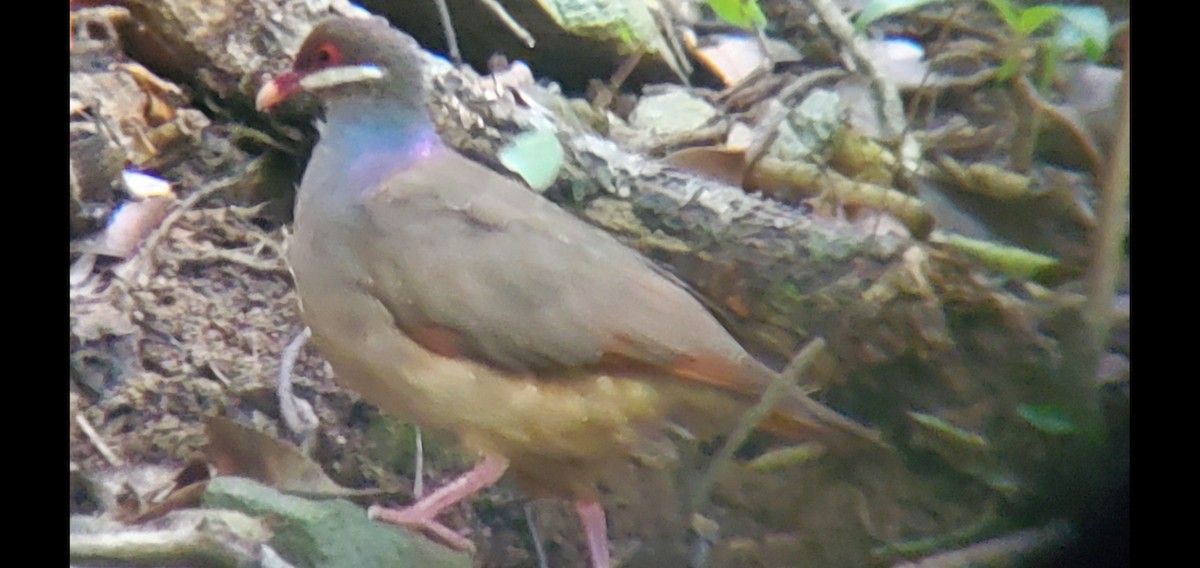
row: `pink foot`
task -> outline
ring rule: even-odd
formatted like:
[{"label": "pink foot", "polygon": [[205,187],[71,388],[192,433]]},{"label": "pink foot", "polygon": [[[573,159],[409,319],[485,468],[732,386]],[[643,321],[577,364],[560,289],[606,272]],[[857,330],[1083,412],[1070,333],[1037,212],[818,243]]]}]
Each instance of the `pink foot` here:
[{"label": "pink foot", "polygon": [[607,530],[605,514],[601,504],[594,500],[580,500],[575,503],[577,512],[587,539],[592,568],[610,568],[611,564],[607,539]]},{"label": "pink foot", "polygon": [[447,508],[498,481],[507,469],[509,463],[506,459],[494,456],[486,456],[483,460],[472,469],[406,508],[396,509],[374,506],[368,510],[368,516],[375,520],[404,527],[434,535],[456,549],[468,549],[472,547],[471,541],[437,521],[436,517]]}]

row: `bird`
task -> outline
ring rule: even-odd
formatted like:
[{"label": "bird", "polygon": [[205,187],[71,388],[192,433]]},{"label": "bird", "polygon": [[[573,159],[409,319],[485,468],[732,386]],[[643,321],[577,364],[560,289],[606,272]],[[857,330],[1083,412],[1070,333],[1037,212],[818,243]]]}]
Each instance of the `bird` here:
[{"label": "bird", "polygon": [[[303,40],[290,69],[264,83],[255,100],[264,113],[302,91],[315,96],[324,106],[324,119],[316,124],[319,137],[299,184],[288,256],[304,319],[319,352],[330,362],[338,383],[384,411],[426,428],[448,432],[480,460],[471,470],[405,508],[371,508],[376,520],[427,530],[460,547],[470,542],[435,519],[442,511],[511,474],[533,497],[552,496],[573,502],[584,532],[592,568],[611,566],[605,514],[596,480],[611,464],[669,456],[677,428],[701,436],[717,436],[753,404],[778,374],[749,354],[683,283],[652,261],[521,184],[459,153],[442,141],[428,112],[420,44],[379,17],[336,17],[320,21]],[[779,437],[844,442],[849,439],[878,439],[878,434],[792,389],[761,426]]]}]

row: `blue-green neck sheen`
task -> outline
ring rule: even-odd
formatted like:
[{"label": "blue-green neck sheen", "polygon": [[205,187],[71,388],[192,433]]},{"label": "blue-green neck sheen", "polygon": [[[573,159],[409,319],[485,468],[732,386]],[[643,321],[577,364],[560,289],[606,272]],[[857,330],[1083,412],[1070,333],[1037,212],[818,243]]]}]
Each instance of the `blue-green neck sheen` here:
[{"label": "blue-green neck sheen", "polygon": [[388,176],[406,168],[422,158],[442,149],[442,144],[425,108],[396,100],[363,97],[331,101],[327,108],[325,125],[321,128],[321,137],[313,157],[316,166],[339,169],[345,177],[343,183],[361,189],[372,187]]}]

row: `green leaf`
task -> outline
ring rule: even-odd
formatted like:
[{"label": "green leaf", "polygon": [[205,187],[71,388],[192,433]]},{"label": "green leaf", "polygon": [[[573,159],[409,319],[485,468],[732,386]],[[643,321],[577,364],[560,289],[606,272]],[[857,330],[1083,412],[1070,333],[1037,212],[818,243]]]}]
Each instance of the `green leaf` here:
[{"label": "green leaf", "polygon": [[1058,266],[1059,262],[1056,258],[1019,248],[951,234],[935,236],[934,241],[940,242],[971,256],[987,268],[1012,278],[1030,279],[1042,275]]},{"label": "green leaf", "polygon": [[507,145],[498,152],[498,158],[506,168],[522,177],[532,188],[540,192],[545,190],[556,180],[564,158],[564,152],[553,130],[548,128],[544,128],[519,134]]},{"label": "green leaf", "polygon": [[1019,59],[1016,57],[1009,57],[1001,66],[1001,67],[997,69],[995,77],[998,81],[1005,81],[1011,77],[1017,70],[1019,63]]},{"label": "green leaf", "polygon": [[987,0],[990,5],[996,10],[998,14],[1008,27],[1013,30],[1017,30],[1019,25],[1019,18],[1016,8],[1007,0]]},{"label": "green leaf", "polygon": [[1017,409],[1018,415],[1029,424],[1042,432],[1053,435],[1064,435],[1074,433],[1076,429],[1074,424],[1068,416],[1058,407],[1052,404],[1034,405],[1022,404]]},{"label": "green leaf", "polygon": [[1098,59],[1108,50],[1112,35],[1112,27],[1107,15],[1102,8],[1087,6],[1057,6],[1062,17],[1053,41],[1060,50],[1071,52],[1081,52],[1094,61]]},{"label": "green leaf", "polygon": [[858,15],[855,24],[858,31],[862,31],[867,26],[879,19],[894,14],[908,12],[924,6],[936,3],[942,3],[946,0],[870,0]]},{"label": "green leaf", "polygon": [[744,29],[762,29],[766,23],[766,18],[759,5],[757,0],[707,0],[708,4],[720,19],[726,22]]},{"label": "green leaf", "polygon": [[1023,36],[1030,36],[1044,25],[1059,17],[1061,14],[1058,8],[1054,6],[1039,5],[1031,7],[1021,12],[1016,30]]}]

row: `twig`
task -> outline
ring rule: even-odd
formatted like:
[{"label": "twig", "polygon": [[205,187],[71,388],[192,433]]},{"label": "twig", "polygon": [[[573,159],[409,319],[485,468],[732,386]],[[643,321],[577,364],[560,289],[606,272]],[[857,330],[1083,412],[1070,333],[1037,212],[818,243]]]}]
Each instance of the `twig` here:
[{"label": "twig", "polygon": [[1084,153],[1093,174],[1099,179],[1103,178],[1104,161],[1099,145],[1093,136],[1080,122],[1077,118],[1073,118],[1065,112],[1060,107],[1045,100],[1038,91],[1037,87],[1026,77],[1021,77],[1014,80],[1015,91],[1028,106],[1031,112],[1043,117],[1047,117],[1066,129],[1079,144]]},{"label": "twig", "polygon": [[906,16],[918,24],[926,24],[946,27],[957,36],[975,38],[993,45],[1001,44],[1010,39],[1004,33],[992,29],[984,25],[976,25],[970,20],[961,18],[948,20],[940,14],[918,11]]},{"label": "twig", "polygon": [[536,44],[534,37],[518,23],[512,17],[506,10],[497,0],[478,0],[495,15],[500,18],[502,23],[530,49],[534,48]]},{"label": "twig", "polygon": [[[939,82],[937,86],[943,90],[950,89],[969,89],[979,87],[995,79],[996,73],[996,67],[985,67],[966,75],[943,75],[939,76]],[[935,58],[930,64],[935,65],[941,62],[950,60],[959,54],[946,54],[945,58],[941,56]]]},{"label": "twig", "polygon": [[[240,513],[216,510],[197,510],[200,514],[177,516],[175,525],[160,529],[142,527],[91,533],[72,532],[69,538],[69,557],[72,565],[104,566],[260,566],[259,545],[252,535],[239,534],[224,517],[232,515],[246,517]],[[234,526],[240,527],[255,521],[247,517]]]},{"label": "twig", "polygon": [[226,388],[232,388],[232,382],[219,367],[211,359],[206,362],[207,367],[220,384]]},{"label": "twig", "polygon": [[538,561],[538,568],[549,568],[548,562],[543,544],[535,524],[532,506],[532,502],[527,502],[524,506],[524,510],[526,522]]},{"label": "twig", "polygon": [[600,110],[607,109],[612,102],[623,83],[631,74],[641,60],[644,54],[643,50],[639,50],[624,58],[614,73],[605,89],[598,94],[592,104],[593,108]]},{"label": "twig", "polygon": [[215,249],[182,259],[186,262],[203,263],[215,263],[219,262],[235,264],[252,271],[269,274],[291,275],[289,268],[281,262],[273,262],[260,259],[253,255],[234,250],[224,249]]},{"label": "twig", "polygon": [[319,424],[319,420],[308,401],[295,396],[292,387],[292,375],[295,364],[303,347],[311,336],[311,330],[307,327],[288,344],[281,356],[281,362],[277,382],[277,394],[280,404],[280,413],[283,421],[289,430],[302,436],[304,440],[303,447],[308,447],[312,436]]},{"label": "twig", "polygon": [[788,103],[790,99],[824,81],[837,79],[846,75],[842,69],[828,68],[807,73],[780,90],[775,97],[780,104],[763,118],[755,130],[765,133],[756,137],[755,142],[746,150],[745,155],[746,170],[751,171],[759,160],[765,156],[768,150],[778,136],[780,126],[787,118],[793,107]]},{"label": "twig", "polygon": [[852,25],[839,7],[829,0],[807,0],[813,9],[821,18],[832,35],[842,43],[854,62],[870,79],[879,104],[878,111],[885,129],[885,134],[890,137],[898,137],[907,131],[902,103],[897,88],[892,84],[879,72],[874,63],[867,55],[861,39],[856,34]]},{"label": "twig", "polygon": [[720,537],[720,524],[698,513],[692,513],[690,521],[690,532],[694,537],[690,546],[688,568],[705,568],[711,560],[714,544],[718,542]]},{"label": "twig", "polygon": [[651,13],[667,41],[674,59],[679,65],[677,72],[683,71],[680,77],[685,86],[691,86],[690,77],[693,70],[687,51],[674,23],[677,19],[686,21],[679,12],[678,7],[672,2],[657,3],[660,9],[651,8]]},{"label": "twig", "polygon": [[785,369],[774,379],[761,396],[760,400],[743,415],[698,481],[689,500],[685,515],[698,511],[707,499],[717,475],[733,458],[736,451],[745,441],[753,430],[769,415],[772,410],[790,391],[793,386],[797,384],[800,376],[810,365],[819,353],[824,350],[826,343],[821,337],[811,341],[796,355]]},{"label": "twig", "polygon": [[455,65],[460,65],[462,62],[461,54],[459,50],[457,39],[448,7],[445,0],[435,0],[435,2],[446,39],[449,57]]},{"label": "twig", "polygon": [[[185,199],[163,219],[159,226],[145,239],[135,255],[114,271],[119,279],[129,281],[134,274],[143,273],[152,267],[153,255],[159,241],[183,215],[201,201],[222,190],[232,186],[244,180],[247,175],[243,172],[213,182],[195,191]],[[261,163],[262,158],[256,158],[247,164],[245,170],[249,171],[258,167]]]},{"label": "twig", "polygon": [[927,236],[934,226],[933,215],[921,200],[888,187],[854,180],[839,173],[810,164],[765,157],[758,160],[746,173],[743,185],[748,190],[758,190],[767,192],[786,202],[798,201],[802,197],[818,197],[822,195],[831,195],[844,205],[863,206],[886,212],[900,220],[912,234],[921,237]]},{"label": "twig", "polygon": [[[1015,108],[1015,131],[1012,137],[1012,143],[1008,153],[1010,169],[1026,175],[1032,167],[1037,135],[1039,108],[1034,105],[1030,105],[1025,113],[1019,108]],[[1028,85],[1028,89],[1036,90],[1025,75],[1012,78],[1009,82],[1010,96],[1015,100],[1023,97],[1024,85]]]},{"label": "twig", "polygon": [[415,474],[413,488],[414,497],[419,500],[424,494],[423,468],[424,470],[423,437],[421,427],[414,424],[415,437]]},{"label": "twig", "polygon": [[1092,330],[1095,349],[1099,349],[1108,338],[1112,322],[1113,304],[1121,257],[1120,251],[1128,215],[1126,208],[1129,190],[1130,146],[1130,56],[1128,44],[1125,53],[1124,71],[1120,98],[1120,116],[1109,159],[1108,168],[1104,177],[1097,213],[1098,224],[1093,245],[1091,268],[1087,276],[1087,299],[1085,316]]},{"label": "twig", "polygon": [[[906,116],[905,133],[911,128],[922,97],[926,93],[926,89],[929,80],[933,75],[934,64],[931,60],[926,68],[918,87],[916,95],[912,101],[910,109]],[[948,40],[950,28],[949,23],[957,19],[961,10],[965,8],[965,2],[956,5],[948,16],[941,21],[938,36],[933,43],[929,51],[940,54],[942,49]],[[930,93],[931,115],[937,96],[936,91]]]},{"label": "twig", "polygon": [[77,413],[75,416],[75,420],[85,435],[110,465],[115,467],[119,467],[125,465],[123,461],[104,441],[83,414]]},{"label": "twig", "polygon": [[960,549],[936,554],[914,561],[905,561],[894,564],[892,568],[957,568],[982,565],[1012,565],[1023,559],[1027,559],[1056,545],[1060,544],[1072,536],[1072,531],[1068,524],[1062,521],[1057,521],[1040,528],[1027,530],[977,543]]},{"label": "twig", "polygon": [[775,62],[772,57],[770,48],[766,34],[763,27],[756,25],[754,28],[756,42],[763,55],[763,59],[759,67],[769,72],[775,67]]}]

